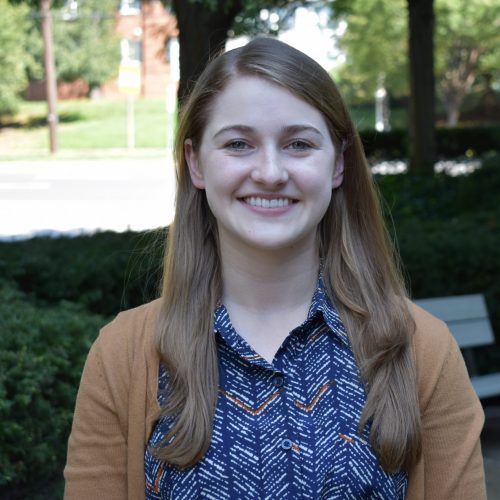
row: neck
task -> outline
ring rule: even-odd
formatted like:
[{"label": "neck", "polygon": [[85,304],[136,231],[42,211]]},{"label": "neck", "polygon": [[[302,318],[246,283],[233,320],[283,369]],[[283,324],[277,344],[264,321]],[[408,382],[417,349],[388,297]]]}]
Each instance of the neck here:
[{"label": "neck", "polygon": [[304,248],[296,248],[278,251],[240,250],[233,248],[225,248],[221,244],[221,253],[223,288],[223,302],[228,306],[234,305],[261,314],[269,311],[290,310],[290,308],[308,306],[316,286],[319,267],[319,256],[315,245],[309,245]]}]

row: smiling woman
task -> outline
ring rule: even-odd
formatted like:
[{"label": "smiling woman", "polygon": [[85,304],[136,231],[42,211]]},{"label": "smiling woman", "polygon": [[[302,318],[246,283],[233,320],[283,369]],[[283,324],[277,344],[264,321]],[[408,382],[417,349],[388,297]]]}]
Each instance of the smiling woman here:
[{"label": "smiling woman", "polygon": [[472,388],[458,347],[443,324],[409,302],[385,231],[373,183],[356,130],[334,82],[318,64],[300,52],[271,38],[257,38],[244,47],[221,54],[207,66],[182,109],[175,148],[178,185],[176,212],[166,248],[162,298],[122,314],[103,330],[90,352],[82,378],[68,450],[66,498],[234,498],[368,498],[401,499],[485,498],[479,438],[484,414]]},{"label": "smiling woman", "polygon": [[185,141],[185,154],[192,182],[199,189],[204,189],[211,212],[217,220],[220,254],[222,262],[238,248],[245,250],[281,249],[281,253],[297,252],[299,247],[311,254],[317,254],[316,241],[317,227],[331,201],[332,191],[341,184],[342,173],[335,170],[335,149],[325,120],[319,111],[283,88],[260,78],[243,76],[234,78],[214,102],[214,108],[199,145],[195,149],[191,138]]}]

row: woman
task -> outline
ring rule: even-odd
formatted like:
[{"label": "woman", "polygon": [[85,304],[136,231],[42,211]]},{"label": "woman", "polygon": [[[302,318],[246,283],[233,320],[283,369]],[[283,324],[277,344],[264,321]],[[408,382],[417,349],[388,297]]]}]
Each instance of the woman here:
[{"label": "woman", "polygon": [[410,303],[393,260],[374,188],[359,139],[345,105],[329,75],[317,64],[299,51],[273,39],[257,38],[244,47],[220,55],[203,71],[182,111],[176,142],[178,188],[175,220],[169,232],[161,300],[118,315],[101,333],[90,352],[80,385],[66,465],[66,498],[334,498],[485,499],[479,436],[483,421],[482,408],[470,384],[460,352],[444,324]]}]

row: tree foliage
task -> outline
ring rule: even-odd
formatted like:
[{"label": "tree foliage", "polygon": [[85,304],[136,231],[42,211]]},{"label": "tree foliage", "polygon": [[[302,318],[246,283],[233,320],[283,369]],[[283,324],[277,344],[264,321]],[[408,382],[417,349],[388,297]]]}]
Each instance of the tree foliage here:
[{"label": "tree foliage", "polygon": [[[78,4],[78,9],[73,11],[64,6],[53,10],[53,24],[57,79],[70,82],[81,78],[88,82],[90,87],[95,87],[115,76],[120,59],[119,40],[115,33],[115,18],[116,2],[112,0],[81,0]],[[31,47],[33,58],[37,61],[37,66],[32,69],[30,76],[41,80],[43,73],[43,52],[41,42]],[[36,35],[39,42],[41,38],[40,29],[36,29]]]},{"label": "tree foliage", "polygon": [[382,76],[385,85],[393,96],[400,96],[408,93],[407,68],[408,50],[406,37],[408,18],[404,0],[353,0],[345,7],[341,4],[333,3],[336,14],[347,23],[347,28],[342,37],[338,40],[339,46],[346,54],[346,62],[335,72],[343,91],[351,102],[372,100],[379,81]]},{"label": "tree foliage", "polygon": [[455,126],[458,120],[460,108],[464,99],[480,75],[492,74],[500,78],[500,67],[498,63],[500,59],[500,3],[496,0],[436,0],[436,14],[438,22],[436,28],[436,72],[438,76],[438,89],[447,110],[449,126]]},{"label": "tree foliage", "polygon": [[[191,84],[195,81],[210,58],[220,50],[230,34],[253,34],[259,32],[276,34],[282,24],[293,11],[298,7],[305,4],[311,5],[324,2],[301,0],[204,0],[162,0],[165,5],[170,6],[176,16],[179,30],[180,52],[180,73],[179,96],[181,100],[188,94]],[[272,21],[272,18],[264,19],[259,16],[261,9],[271,9],[275,12],[280,12],[281,23]]]},{"label": "tree foliage", "polygon": [[28,8],[24,5],[15,6],[8,3],[7,0],[0,0],[0,111],[0,115],[12,113],[16,110],[20,94],[26,86],[27,82],[26,68],[30,65],[31,59],[27,51],[28,45],[28,38],[26,34],[29,30]]},{"label": "tree foliage", "polygon": [[[339,43],[347,55],[347,62],[339,71],[339,77],[348,91],[350,99],[365,100],[371,98],[376,88],[378,74],[385,74],[385,84],[391,94],[397,96],[408,95],[409,91],[407,75],[407,6],[405,0],[353,0],[347,3],[337,0],[333,3],[338,13],[348,24],[346,32]],[[455,123],[464,97],[471,89],[478,76],[485,73],[499,74],[498,63],[500,56],[500,3],[496,0],[434,0],[436,22],[435,37],[435,70],[438,94],[446,105],[450,124]]]}]

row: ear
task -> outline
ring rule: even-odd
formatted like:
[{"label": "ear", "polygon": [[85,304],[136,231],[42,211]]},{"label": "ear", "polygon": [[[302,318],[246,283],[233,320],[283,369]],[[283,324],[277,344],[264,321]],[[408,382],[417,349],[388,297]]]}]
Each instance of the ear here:
[{"label": "ear", "polygon": [[344,156],[343,152],[341,152],[338,157],[336,161],[333,176],[333,189],[337,188],[342,184],[344,175]]},{"label": "ear", "polygon": [[186,162],[187,163],[191,179],[194,186],[199,189],[205,189],[205,184],[203,174],[200,166],[198,154],[195,152],[192,141],[191,139],[186,139],[184,143],[184,154]]}]

